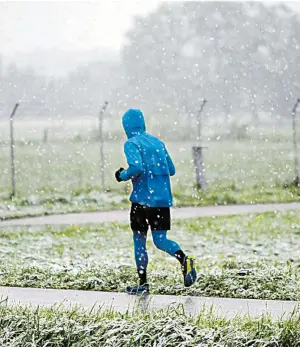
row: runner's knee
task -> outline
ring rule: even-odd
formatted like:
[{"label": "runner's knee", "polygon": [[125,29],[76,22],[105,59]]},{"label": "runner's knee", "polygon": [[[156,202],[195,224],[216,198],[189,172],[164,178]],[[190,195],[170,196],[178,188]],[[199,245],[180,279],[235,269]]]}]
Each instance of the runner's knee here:
[{"label": "runner's knee", "polygon": [[155,231],[152,233],[153,237],[153,241],[156,247],[161,250],[165,250],[166,246],[167,239],[166,235],[166,231]]},{"label": "runner's knee", "polygon": [[142,233],[138,231],[133,231],[133,237],[134,247],[137,249],[145,250],[146,248],[146,234]]}]

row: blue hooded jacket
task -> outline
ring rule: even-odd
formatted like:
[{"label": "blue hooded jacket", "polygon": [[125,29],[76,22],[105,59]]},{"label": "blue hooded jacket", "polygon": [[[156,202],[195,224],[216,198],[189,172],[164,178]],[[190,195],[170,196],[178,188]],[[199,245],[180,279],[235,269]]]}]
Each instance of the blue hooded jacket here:
[{"label": "blue hooded jacket", "polygon": [[175,175],[175,168],[171,158],[168,153],[164,143],[155,137],[147,133],[143,113],[137,109],[130,109],[123,116],[122,121],[124,129],[128,138],[124,146],[124,150],[129,167],[125,170],[121,172],[120,177],[122,181],[132,180],[133,190],[130,199],[131,202],[136,203],[150,207],[172,207],[172,195],[170,181],[170,176]]}]

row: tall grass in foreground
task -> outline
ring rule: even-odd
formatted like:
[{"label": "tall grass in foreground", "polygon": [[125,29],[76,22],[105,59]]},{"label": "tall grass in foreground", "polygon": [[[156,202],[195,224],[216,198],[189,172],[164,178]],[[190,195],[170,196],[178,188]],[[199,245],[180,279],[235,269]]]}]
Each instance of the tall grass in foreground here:
[{"label": "tall grass in foreground", "polygon": [[127,347],[158,346],[182,347],[187,346],[226,346],[230,347],[259,346],[270,347],[281,346],[292,347],[300,346],[300,319],[299,312],[295,312],[289,317],[283,317],[278,321],[272,321],[270,317],[251,318],[247,316],[239,317],[230,320],[216,316],[213,312],[207,311],[194,318],[186,316],[181,306],[174,307],[163,311],[149,313],[121,314],[112,311],[84,312],[77,309],[67,312],[63,311],[58,308],[42,309],[34,309],[17,307],[13,308],[2,305],[0,309],[0,346],[24,347],[41,346],[82,346],[86,347],[95,346]]}]

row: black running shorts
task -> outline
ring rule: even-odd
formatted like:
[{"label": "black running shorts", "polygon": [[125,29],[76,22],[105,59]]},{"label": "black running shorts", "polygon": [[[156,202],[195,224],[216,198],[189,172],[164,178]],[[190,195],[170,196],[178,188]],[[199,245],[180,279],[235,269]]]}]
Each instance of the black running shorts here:
[{"label": "black running shorts", "polygon": [[171,226],[171,222],[170,209],[169,207],[158,207],[160,208],[153,207],[149,207],[134,203],[132,203],[130,215],[130,219],[131,229],[135,231],[147,232],[149,225],[152,231],[157,230],[170,230]]}]

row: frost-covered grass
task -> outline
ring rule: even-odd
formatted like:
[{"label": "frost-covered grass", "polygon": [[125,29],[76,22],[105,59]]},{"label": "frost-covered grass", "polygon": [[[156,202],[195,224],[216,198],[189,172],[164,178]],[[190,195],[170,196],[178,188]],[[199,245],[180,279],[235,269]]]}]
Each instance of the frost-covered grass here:
[{"label": "frost-covered grass", "polygon": [[270,347],[279,346],[294,347],[299,346],[300,334],[300,321],[299,312],[295,311],[289,318],[284,317],[278,321],[274,321],[268,316],[253,318],[247,316],[239,317],[230,320],[216,316],[213,312],[205,311],[196,317],[187,316],[181,307],[174,307],[164,311],[132,314],[121,314],[111,311],[86,312],[76,309],[67,312],[56,308],[33,310],[35,309],[17,307],[12,309],[1,304],[0,309],[0,344],[4,346],[24,347],[39,346],[51,346],[62,347],[73,346],[134,347],[150,347],[154,346],[169,347],[201,346],[232,347],[242,347],[246,346],[261,347]]},{"label": "frost-covered grass", "polygon": [[[13,217],[51,213],[77,211],[88,211],[104,209],[116,209],[128,206],[127,196],[130,190],[130,184],[118,184],[114,179],[114,170],[126,165],[123,153],[123,143],[111,141],[105,144],[105,152],[106,164],[105,168],[106,186],[110,191],[108,193],[103,191],[100,180],[99,143],[77,142],[43,144],[38,142],[16,147],[17,169],[17,197],[12,201],[8,198],[10,191],[9,150],[7,146],[0,146],[0,217]],[[291,145],[285,142],[248,141],[208,141],[208,148],[204,150],[204,155],[206,167],[206,177],[210,188],[205,193],[196,191],[191,150],[193,143],[189,142],[166,142],[177,168],[177,174],[172,180],[173,189],[175,200],[175,205],[197,205],[295,201],[300,200],[300,189],[289,184],[294,177],[293,162]]]},{"label": "frost-covered grass", "polygon": [[64,193],[49,193],[37,194],[28,198],[14,198],[12,202],[10,199],[4,199],[0,200],[0,219],[11,218],[18,218],[28,216],[34,216],[60,213],[83,212],[117,210],[121,208],[128,207],[129,203],[127,195],[115,191],[103,192],[100,187],[98,190],[96,188],[90,191],[87,190],[79,192]]},{"label": "frost-covered grass", "polygon": [[[149,280],[153,293],[246,298],[300,300],[299,249],[300,232],[299,213],[291,211],[283,213],[266,213],[254,215],[197,219],[175,222],[169,237],[179,242],[186,253],[196,254],[199,273],[199,279],[193,287],[185,289],[182,284],[182,277],[179,265],[175,259],[157,250],[153,245],[149,235],[148,248],[150,258],[149,269]],[[1,259],[0,270],[0,285],[111,291],[124,291],[125,287],[138,281],[134,265],[131,232],[126,224],[109,223],[96,226],[61,228],[48,227],[44,228],[38,227],[15,230],[12,226],[2,230],[0,234],[0,255]]]}]

